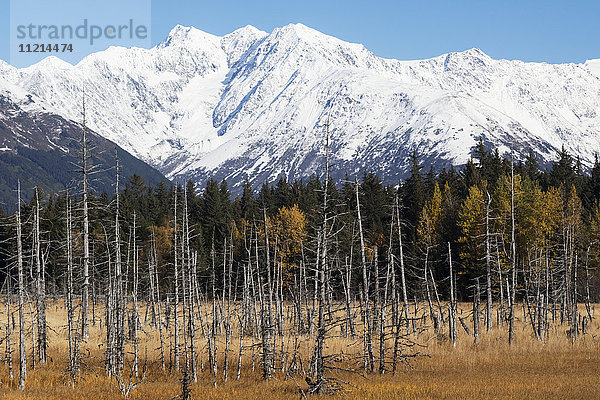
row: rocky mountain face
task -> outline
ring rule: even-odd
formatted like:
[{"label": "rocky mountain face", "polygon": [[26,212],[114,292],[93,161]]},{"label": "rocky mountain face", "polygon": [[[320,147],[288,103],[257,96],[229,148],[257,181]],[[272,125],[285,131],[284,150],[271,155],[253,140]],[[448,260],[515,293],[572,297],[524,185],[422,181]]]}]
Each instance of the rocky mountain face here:
[{"label": "rocky mountain face", "polygon": [[89,125],[98,133],[175,180],[191,178],[201,183],[210,176],[227,179],[234,188],[247,178],[256,186],[284,175],[289,180],[322,173],[324,138],[329,135],[333,176],[339,178],[374,171],[390,184],[406,177],[409,156],[415,149],[423,161],[438,167],[467,162],[478,139],[521,158],[532,148],[542,164],[552,161],[562,145],[589,166],[600,146],[600,61],[561,65],[492,59],[477,48],[419,61],[399,61],[377,57],[361,45],[344,42],[297,23],[266,33],[249,26],[219,38],[190,27],[176,26],[162,43],[151,49],[115,47],[90,55],[74,66],[53,57],[27,68],[16,69],[0,61],[0,93],[28,113],[48,113],[69,120],[80,120],[82,91],[85,87]]},{"label": "rocky mountain face", "polygon": [[[27,200],[32,196],[34,186],[38,187],[47,194],[61,193],[68,189],[75,194],[80,193],[82,155],[81,150],[82,125],[75,123],[56,114],[26,111],[3,95],[0,95],[0,207],[7,211],[14,211],[17,206],[17,181],[21,181],[22,199]],[[89,159],[90,171],[89,181],[92,191],[98,194],[104,192],[113,193],[115,178],[115,155],[119,157],[120,171],[123,181],[134,174],[141,176],[144,180],[154,185],[168,181],[161,173],[113,143],[92,131],[88,131],[88,145],[92,155]]]}]

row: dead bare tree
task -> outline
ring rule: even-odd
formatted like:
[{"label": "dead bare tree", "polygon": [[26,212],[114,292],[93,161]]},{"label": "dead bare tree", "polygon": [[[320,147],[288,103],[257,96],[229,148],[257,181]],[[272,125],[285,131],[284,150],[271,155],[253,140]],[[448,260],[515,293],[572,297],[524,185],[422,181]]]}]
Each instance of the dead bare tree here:
[{"label": "dead bare tree", "polygon": [[12,317],[11,306],[11,295],[12,297],[11,288],[11,272],[9,267],[7,271],[5,282],[6,282],[6,295],[5,302],[7,321],[6,325],[5,354],[5,362],[7,365],[10,379],[13,379],[14,375],[13,373],[12,348],[12,342],[11,338],[12,332],[11,315]]},{"label": "dead bare tree", "polygon": [[174,194],[174,220],[173,231],[174,229],[173,238],[174,264],[174,337],[174,356],[175,370],[179,371],[180,356],[179,351],[179,338],[180,334],[179,329],[179,287],[178,264],[178,250],[177,239],[178,235],[177,224],[177,200],[178,194],[176,188]]},{"label": "dead bare tree", "polygon": [[87,135],[86,116],[85,93],[83,93],[82,112],[83,117],[81,145],[82,147],[82,191],[83,223],[83,250],[82,269],[83,277],[81,307],[81,335],[83,340],[87,340],[89,336],[88,306],[89,302],[89,272],[90,254],[89,231],[88,198],[88,174],[89,170],[88,163],[89,160]]},{"label": "dead bare tree", "polygon": [[78,341],[75,329],[73,295],[74,291],[73,284],[73,255],[72,232],[72,223],[71,200],[67,191],[66,229],[67,259],[67,296],[66,303],[68,323],[69,360],[68,371],[71,382],[74,382],[78,371]]},{"label": "dead bare tree", "polygon": [[[268,226],[266,213],[266,209],[263,209],[264,223],[265,249],[265,264],[267,272],[267,298],[263,302],[261,309],[262,328],[263,366],[263,379],[271,379],[273,374],[274,350],[273,335],[274,325],[272,312],[273,300],[273,289],[271,275],[269,236]],[[259,280],[259,285],[262,289],[263,285],[260,280],[260,272],[258,272]],[[257,250],[258,252],[258,243]],[[257,263],[258,266],[258,258]]]},{"label": "dead bare tree", "polygon": [[122,264],[120,222],[119,161],[117,151],[115,148],[116,170],[115,193],[115,237],[114,241],[115,251],[115,287],[114,291],[115,303],[114,301],[116,325],[115,339],[114,372],[120,376],[123,370],[125,354],[125,328],[126,306],[126,301],[124,296]]},{"label": "dead bare tree", "polygon": [[35,191],[34,232],[34,259],[36,267],[36,301],[38,340],[37,346],[40,365],[46,363],[47,340],[46,323],[46,301],[45,280],[44,276],[45,272],[43,256],[41,253],[40,228],[40,208],[38,188],[36,186]]},{"label": "dead bare tree", "polygon": [[317,247],[319,250],[316,263],[316,272],[318,276],[319,299],[318,304],[318,312],[317,333],[313,355],[313,362],[315,373],[315,385],[310,391],[315,394],[327,392],[325,377],[324,351],[326,331],[325,311],[326,303],[326,279],[328,258],[327,223],[327,208],[329,176],[329,127],[327,123],[327,129],[325,145],[325,180],[323,194],[323,200],[321,212],[321,225],[319,230]]},{"label": "dead bare tree", "polygon": [[490,224],[490,215],[491,197],[488,191],[486,192],[487,198],[485,205],[485,225],[486,231],[485,238],[486,254],[485,258],[486,264],[486,330],[488,331],[492,330],[493,314],[492,286],[491,275],[491,247]]},{"label": "dead bare tree", "polygon": [[450,338],[454,346],[456,346],[457,340],[457,329],[456,322],[457,314],[456,316],[457,306],[455,296],[455,287],[453,270],[451,246],[450,242],[448,242],[448,257],[449,269],[450,291],[449,321],[449,332]]},{"label": "dead bare tree", "polygon": [[24,391],[27,372],[27,366],[25,344],[25,326],[24,307],[25,287],[23,267],[22,227],[21,224],[21,191],[20,180],[18,181],[17,198],[17,202],[18,204],[16,216],[16,231],[17,253],[18,280],[19,284],[18,291],[18,302],[19,324],[19,363],[20,367],[19,384],[19,389]]},{"label": "dead bare tree", "polygon": [[397,226],[397,230],[399,245],[400,276],[401,280],[402,293],[403,305],[404,317],[408,328],[412,323],[410,316],[406,283],[405,272],[404,257],[403,250],[402,233],[400,215],[400,211],[397,192],[394,197],[395,206],[397,219],[396,218]]},{"label": "dead bare tree", "polygon": [[139,323],[138,296],[139,274],[138,270],[139,266],[138,252],[136,230],[136,214],[134,211],[133,218],[133,223],[132,238],[131,238],[133,249],[133,274],[132,297],[133,306],[132,315],[130,321],[132,328],[131,330],[134,347],[133,372],[137,378],[139,371],[138,363],[139,357],[139,342],[138,337]]},{"label": "dead bare tree", "polygon": [[509,344],[513,345],[514,339],[515,304],[516,297],[515,293],[516,289],[517,269],[516,254],[515,225],[515,215],[514,170],[514,163],[511,154],[511,245],[510,243],[511,259],[512,287],[509,287],[507,276],[507,295],[509,299]]},{"label": "dead bare tree", "polygon": [[365,245],[360,207],[359,188],[357,179],[355,182],[355,191],[357,206],[357,218],[359,227],[359,231],[361,250],[362,278],[363,279],[362,286],[361,298],[363,321],[363,333],[364,355],[364,361],[363,368],[367,371],[374,371],[374,360],[371,336],[372,336],[369,312],[369,284],[365,251]]}]

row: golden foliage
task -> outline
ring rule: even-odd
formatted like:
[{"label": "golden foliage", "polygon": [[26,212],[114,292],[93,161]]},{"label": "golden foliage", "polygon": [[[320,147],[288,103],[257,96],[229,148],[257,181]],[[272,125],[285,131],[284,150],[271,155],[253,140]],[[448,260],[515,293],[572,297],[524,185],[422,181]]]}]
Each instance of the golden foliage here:
[{"label": "golden foliage", "polygon": [[441,230],[442,212],[442,194],[438,185],[436,182],[432,199],[426,203],[422,211],[417,230],[418,235],[430,246],[436,243]]},{"label": "golden foliage", "polygon": [[301,254],[302,248],[302,244],[305,240],[307,223],[306,217],[296,204],[291,207],[284,207],[280,208],[277,214],[273,219],[269,219],[269,223],[272,234],[271,238],[277,246],[278,254],[284,264],[289,266],[295,262],[297,257]]},{"label": "golden foliage", "polygon": [[479,262],[480,243],[485,233],[485,226],[484,222],[485,216],[485,200],[483,192],[476,186],[471,186],[467,197],[460,207],[459,214],[458,225],[461,230],[461,235],[458,239],[459,243],[464,243],[460,256],[463,261],[466,270],[476,270],[478,266]]}]

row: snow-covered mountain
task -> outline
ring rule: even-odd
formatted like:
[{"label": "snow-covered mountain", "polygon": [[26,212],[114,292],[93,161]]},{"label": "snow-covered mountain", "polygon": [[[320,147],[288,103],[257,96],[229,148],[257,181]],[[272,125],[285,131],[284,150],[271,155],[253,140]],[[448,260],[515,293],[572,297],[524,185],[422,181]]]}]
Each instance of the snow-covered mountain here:
[{"label": "snow-covered mountain", "polygon": [[[15,211],[17,206],[17,193],[15,189],[20,180],[22,192],[21,198],[27,202],[34,193],[32,188],[37,187],[47,194],[62,193],[67,189],[74,193],[79,193],[81,177],[79,166],[81,162],[81,145],[82,125],[48,112],[29,112],[0,93],[0,208],[10,212]],[[125,181],[135,174],[154,186],[167,181],[161,173],[93,131],[88,130],[87,137],[89,148],[93,148],[93,156],[89,159],[93,172],[89,181],[90,188],[97,193],[113,193],[115,178],[115,153],[119,158],[121,179]]]},{"label": "snow-covered mountain", "polygon": [[235,186],[247,178],[256,184],[282,176],[292,179],[321,173],[323,146],[328,124],[331,141],[332,169],[336,176],[360,174],[365,170],[375,171],[390,184],[405,176],[408,165],[407,157],[415,148],[425,161],[439,166],[465,163],[479,137],[503,151],[524,155],[531,147],[543,163],[553,160],[562,145],[589,165],[600,148],[600,59],[580,64],[546,64],[492,59],[477,48],[420,61],[402,61],[379,58],[359,44],[347,43],[297,23],[266,33],[248,26],[220,38],[190,27],[176,26],[162,43],[151,49],[113,47],[88,56],[74,67],[52,56],[28,68],[18,69],[0,61],[0,92],[28,110],[51,112],[73,120],[80,120],[82,92],[85,88],[88,124],[97,132],[152,165],[171,178],[192,178],[200,182],[208,177],[225,178]]}]

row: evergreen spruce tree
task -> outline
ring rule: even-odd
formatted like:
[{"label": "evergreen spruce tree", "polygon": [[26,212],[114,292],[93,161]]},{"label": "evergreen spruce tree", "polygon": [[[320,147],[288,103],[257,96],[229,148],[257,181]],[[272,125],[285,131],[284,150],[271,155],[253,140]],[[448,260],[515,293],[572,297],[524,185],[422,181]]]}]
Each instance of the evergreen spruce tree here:
[{"label": "evergreen spruce tree", "polygon": [[258,208],[256,202],[254,198],[254,194],[250,182],[247,180],[245,180],[243,185],[242,194],[240,198],[240,217],[245,219],[251,221],[257,218],[258,212]]},{"label": "evergreen spruce tree", "polygon": [[538,162],[534,152],[530,147],[527,155],[523,169],[523,173],[533,182],[538,182],[540,178],[540,174]]},{"label": "evergreen spruce tree", "polygon": [[593,166],[591,170],[590,178],[588,182],[588,190],[590,194],[590,199],[593,204],[600,199],[600,163],[598,159],[598,155],[596,153],[595,157],[595,161]]},{"label": "evergreen spruce tree", "polygon": [[559,187],[566,184],[570,185],[574,181],[576,176],[573,164],[573,159],[571,155],[567,152],[563,144],[561,151],[558,153],[559,157],[558,161],[554,162],[552,166],[552,169],[549,175],[549,184],[555,187]]},{"label": "evergreen spruce tree", "polygon": [[363,212],[363,229],[371,234],[366,241],[375,242],[379,236],[387,232],[387,226],[386,222],[388,210],[386,205],[391,204],[386,197],[381,180],[374,173],[365,173],[360,187],[361,199],[361,208]]}]

